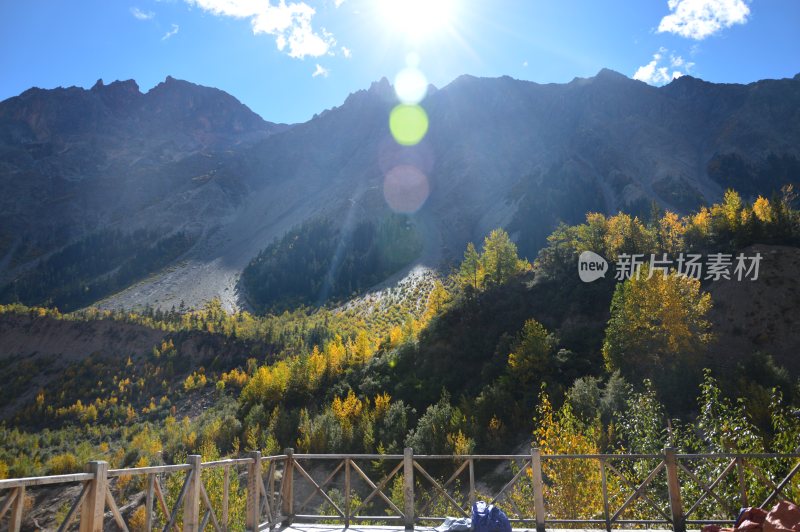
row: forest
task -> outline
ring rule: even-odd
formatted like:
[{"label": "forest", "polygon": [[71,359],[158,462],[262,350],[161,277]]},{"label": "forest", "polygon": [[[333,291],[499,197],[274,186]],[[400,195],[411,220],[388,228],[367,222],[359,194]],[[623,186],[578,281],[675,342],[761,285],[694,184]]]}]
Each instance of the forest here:
[{"label": "forest", "polygon": [[407,216],[391,213],[378,222],[362,221],[349,231],[345,231],[328,219],[312,219],[293,229],[261,252],[248,264],[241,277],[253,306],[260,311],[279,311],[303,305],[319,305],[331,299],[337,301],[356,295],[386,278],[408,264],[418,256],[422,248],[420,239]]},{"label": "forest", "polygon": [[125,233],[119,230],[102,230],[68,245],[50,256],[40,259],[36,265],[13,281],[0,288],[0,303],[20,302],[29,305],[39,305],[55,307],[67,311],[76,310],[124,288],[171,263],[191,248],[194,243],[193,236],[183,232],[165,235],[155,231],[141,230]]},{"label": "forest", "polygon": [[[352,306],[301,307],[290,311],[227,314],[216,300],[197,310],[116,312],[91,309],[70,313],[18,303],[0,306],[0,315],[89,323],[98,320],[132,323],[163,332],[163,340],[144,356],[94,352],[65,371],[63,377],[5,419],[0,429],[0,478],[80,470],[88,459],[103,458],[116,468],[178,462],[191,452],[207,457],[234,456],[255,448],[268,455],[290,446],[301,452],[397,453],[409,445],[418,453],[499,453],[532,443],[547,453],[655,453],[669,444],[683,452],[793,452],[800,438],[800,382],[796,367],[782,367],[769,352],[754,352],[729,363],[711,355],[717,334],[709,314],[715,303],[705,281],[672,272],[627,279],[582,284],[575,269],[580,252],[591,249],[613,262],[623,253],[734,252],[755,244],[797,248],[800,244],[800,215],[791,186],[782,195],[748,202],[731,189],[721,202],[684,216],[658,211],[648,221],[626,214],[587,214],[583,224],[558,226],[532,264],[519,256],[516,246],[503,229],[493,230],[479,247],[469,243],[459,266],[430,284],[405,290],[385,313],[365,313]],[[301,227],[263,252],[251,268],[250,283],[274,270],[263,264],[305,264],[327,241],[325,223]],[[7,378],[0,399],[4,402],[35,385],[38,367],[4,361],[0,369]],[[369,236],[346,250],[351,257],[380,256],[381,235],[405,229],[404,221],[395,220],[363,232]],[[264,309],[294,301],[310,302],[319,288],[288,284],[294,292],[262,294]],[[568,515],[575,504],[599,505],[596,495],[577,488],[581,472],[572,471],[576,491],[560,501],[556,515]],[[350,270],[333,285],[342,296],[358,286]],[[310,243],[309,255],[297,255],[289,242]],[[186,404],[202,400],[207,407],[189,417]],[[318,274],[330,268],[319,259],[312,270]],[[787,489],[800,494],[797,478]]]}]

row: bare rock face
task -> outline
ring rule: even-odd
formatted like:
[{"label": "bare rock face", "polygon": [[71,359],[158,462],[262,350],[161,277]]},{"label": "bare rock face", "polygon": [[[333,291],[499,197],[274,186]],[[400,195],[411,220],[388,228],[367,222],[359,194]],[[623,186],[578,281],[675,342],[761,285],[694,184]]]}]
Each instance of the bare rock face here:
[{"label": "bare rock face", "polygon": [[92,88],[32,89],[0,103],[0,286],[11,281],[63,246],[101,229],[157,229],[162,235],[182,231],[191,234],[194,247],[161,273],[109,299],[107,306],[199,304],[217,295],[232,309],[242,303],[236,280],[247,262],[274,239],[308,218],[326,216],[337,222],[383,216],[389,209],[384,198],[384,181],[395,166],[413,166],[425,177],[427,190],[422,206],[413,216],[427,238],[422,260],[429,266],[460,255],[467,241],[479,241],[493,227],[506,226],[525,255],[533,257],[557,222],[579,223],[587,211],[615,212],[620,209],[646,217],[652,201],[682,213],[720,198],[725,188],[734,187],[748,198],[771,193],[785,183],[800,181],[800,79],[765,80],[745,85],[713,84],[686,75],[658,89],[605,69],[592,78],[577,78],[568,84],[538,84],[505,77],[491,79],[462,76],[443,88],[430,91],[422,103],[431,124],[424,140],[413,148],[401,148],[391,139],[387,116],[396,102],[389,80],[383,79],[349,96],[341,106],[320,113],[307,123],[290,126],[266,122],[225,92],[170,78],[143,94],[134,81],[99,82]]}]

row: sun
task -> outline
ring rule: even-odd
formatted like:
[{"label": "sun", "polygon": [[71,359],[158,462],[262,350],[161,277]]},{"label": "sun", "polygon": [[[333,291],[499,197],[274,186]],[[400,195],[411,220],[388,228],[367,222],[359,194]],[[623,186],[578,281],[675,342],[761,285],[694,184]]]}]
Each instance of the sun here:
[{"label": "sun", "polygon": [[414,44],[426,40],[446,31],[451,27],[456,17],[457,0],[376,0],[376,6],[383,23],[388,30],[405,38]]}]

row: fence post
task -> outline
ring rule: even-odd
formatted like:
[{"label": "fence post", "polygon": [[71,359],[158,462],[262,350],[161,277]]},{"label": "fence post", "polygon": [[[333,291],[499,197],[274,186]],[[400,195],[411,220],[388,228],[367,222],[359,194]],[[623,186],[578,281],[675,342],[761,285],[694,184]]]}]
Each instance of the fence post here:
[{"label": "fence post", "polygon": [[738,481],[739,485],[740,497],[740,504],[742,508],[748,507],[748,501],[744,468],[744,462],[742,456],[737,456],[735,460],[736,460],[736,465]]},{"label": "fence post", "polygon": [[283,524],[287,526],[291,524],[294,517],[293,490],[294,464],[294,448],[288,448],[285,450],[286,458],[286,464],[284,470],[283,489],[281,494],[282,508],[282,513],[285,518]]},{"label": "fence post", "polygon": [[146,484],[145,514],[145,530],[150,531],[152,530],[153,516],[154,491],[155,487],[155,474],[148,474]]},{"label": "fence post", "polygon": [[25,496],[25,486],[20,486],[15,489],[15,497],[12,506],[10,518],[9,529],[12,532],[19,532],[21,529],[23,517]]},{"label": "fence post", "polygon": [[344,487],[345,491],[344,505],[345,521],[345,528],[349,528],[350,524],[351,517],[350,513],[351,499],[350,493],[351,489],[351,463],[349,458],[345,458],[345,483]]},{"label": "fence post", "polygon": [[247,454],[252,461],[248,466],[247,489],[246,512],[246,530],[250,531],[257,532],[260,524],[260,493],[259,484],[261,477],[261,451],[253,451]]},{"label": "fence post", "polygon": [[475,478],[474,463],[474,459],[469,457],[469,498],[470,510],[476,501]]},{"label": "fence post", "polygon": [[599,461],[601,476],[601,488],[603,500],[604,516],[607,532],[611,532],[611,526],[609,506],[608,495],[607,479],[605,462],[605,458],[600,458]]},{"label": "fence post", "polygon": [[201,465],[202,459],[201,455],[189,455],[186,462],[193,468],[186,474],[191,473],[191,477],[184,500],[183,527],[184,532],[195,532],[199,530],[200,524],[199,512],[202,480],[201,475]]},{"label": "fence post", "polygon": [[537,532],[545,532],[545,513],[543,491],[543,483],[541,461],[541,452],[539,448],[531,448],[531,462],[533,481],[536,528]]},{"label": "fence post", "polygon": [[674,532],[686,532],[685,517],[683,511],[677,467],[676,450],[671,447],[664,448],[667,476],[668,492]]},{"label": "fence post", "polygon": [[102,532],[105,507],[105,498],[108,482],[108,463],[104,461],[90,461],[87,467],[89,473],[94,475],[93,479],[89,481],[90,485],[88,489],[82,505],[80,515],[80,532]]},{"label": "fence post", "polygon": [[229,522],[229,503],[230,481],[230,466],[226,465],[224,468],[223,485],[222,514],[222,524],[223,530],[227,531]]},{"label": "fence post", "polygon": [[405,529],[413,529],[415,524],[414,495],[414,486],[413,449],[406,446],[404,450],[404,461],[403,465],[404,483],[403,489],[404,509],[403,508]]}]

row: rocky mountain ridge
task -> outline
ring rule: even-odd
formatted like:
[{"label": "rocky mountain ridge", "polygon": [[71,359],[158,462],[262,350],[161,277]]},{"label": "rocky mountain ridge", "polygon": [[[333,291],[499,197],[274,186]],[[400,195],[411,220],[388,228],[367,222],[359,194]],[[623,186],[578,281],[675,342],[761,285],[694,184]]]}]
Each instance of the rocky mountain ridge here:
[{"label": "rocky mountain ridge", "polygon": [[107,307],[194,305],[221,296],[228,309],[246,304],[237,282],[240,271],[261,249],[293,227],[311,218],[328,217],[344,225],[386,214],[390,173],[411,168],[422,189],[402,192],[422,194],[423,206],[410,216],[426,243],[416,266],[436,267],[460,255],[467,241],[479,241],[493,227],[506,227],[531,259],[557,222],[577,223],[589,211],[615,212],[620,209],[646,216],[652,201],[682,213],[719,198],[726,187],[735,186],[746,198],[773,193],[781,184],[800,181],[800,79],[764,80],[745,85],[709,83],[686,75],[658,89],[605,69],[592,78],[577,78],[566,84],[541,84],[511,79],[462,76],[438,90],[431,89],[423,103],[431,127],[419,145],[404,148],[392,141],[387,118],[396,101],[390,83],[384,79],[349,96],[343,104],[293,127],[265,122],[225,92],[169,78],[143,95],[134,81],[96,84],[92,89],[33,89],[0,104],[0,281],[9,282],[67,243],[105,227],[157,229],[164,236],[180,230],[192,235],[193,247],[168,267],[105,301]]}]

